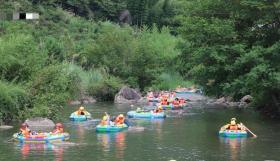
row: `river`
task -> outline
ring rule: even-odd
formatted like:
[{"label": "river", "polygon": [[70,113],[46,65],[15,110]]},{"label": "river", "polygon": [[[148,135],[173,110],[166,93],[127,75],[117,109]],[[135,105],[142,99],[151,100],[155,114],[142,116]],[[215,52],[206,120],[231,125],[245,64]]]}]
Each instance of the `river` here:
[{"label": "river", "polygon": [[[145,128],[134,129],[112,134],[97,134],[94,128],[97,124],[97,120],[80,123],[75,123],[68,121],[68,117],[77,107],[66,107],[62,116],[66,131],[71,134],[70,142],[78,144],[74,146],[31,144],[20,145],[15,143],[9,143],[5,141],[11,138],[12,134],[18,130],[15,128],[10,130],[0,131],[0,137],[2,144],[0,144],[0,160],[19,161],[19,160],[42,161],[46,161],[51,160],[60,161],[64,160],[71,161],[83,160],[84,161],[104,161],[108,160],[116,161],[121,160],[134,161],[166,161],[173,160],[182,161],[187,160],[224,161],[228,160],[237,161],[242,160],[246,161],[253,160],[280,160],[280,123],[262,118],[259,114],[251,109],[244,110],[236,109],[218,109],[196,108],[188,108],[185,114],[178,116],[172,112],[165,120],[130,120],[134,126],[140,126]],[[230,120],[231,117],[235,117],[240,120],[259,136],[255,138],[229,139],[218,137],[218,131],[220,127]],[[86,106],[86,108],[92,114],[94,119],[100,119],[105,111],[115,115],[129,111],[131,107],[124,105],[117,105],[110,103],[98,103]]]}]

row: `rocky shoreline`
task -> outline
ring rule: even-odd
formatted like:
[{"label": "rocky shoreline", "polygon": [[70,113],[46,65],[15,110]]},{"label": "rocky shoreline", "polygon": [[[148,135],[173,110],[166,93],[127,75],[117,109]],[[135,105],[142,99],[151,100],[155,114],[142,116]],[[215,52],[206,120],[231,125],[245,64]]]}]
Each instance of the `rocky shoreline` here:
[{"label": "rocky shoreline", "polygon": [[[252,96],[248,95],[245,96],[238,101],[236,101],[231,97],[227,96],[227,97],[214,98],[210,98],[201,94],[186,94],[178,97],[182,97],[188,101],[190,105],[197,106],[204,106],[207,108],[246,108],[250,107],[250,103],[252,102],[253,98]],[[127,86],[123,86],[115,96],[114,101],[114,103],[119,104],[128,104],[132,105],[134,104],[143,105],[147,103],[147,100],[145,96],[143,97],[139,90],[131,88]],[[81,99],[73,101],[69,101],[68,104],[70,105],[74,105],[89,104],[96,103],[96,99],[90,96],[83,96]]]},{"label": "rocky shoreline", "polygon": [[206,106],[210,107],[223,108],[246,108],[250,107],[250,103],[252,102],[253,98],[252,96],[248,95],[247,95],[243,97],[238,101],[234,101],[232,97],[223,97],[216,99],[208,99],[206,103]]}]

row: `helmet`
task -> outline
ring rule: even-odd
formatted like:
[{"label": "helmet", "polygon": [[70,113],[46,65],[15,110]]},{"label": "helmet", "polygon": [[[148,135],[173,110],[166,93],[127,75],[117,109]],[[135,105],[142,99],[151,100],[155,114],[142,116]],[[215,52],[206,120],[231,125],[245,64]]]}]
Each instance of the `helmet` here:
[{"label": "helmet", "polygon": [[80,110],[84,110],[84,107],[82,106],[78,109]]},{"label": "helmet", "polygon": [[231,118],[231,121],[236,121],[236,118]]},{"label": "helmet", "polygon": [[122,114],[120,114],[119,117],[122,118],[125,116]]},{"label": "helmet", "polygon": [[162,108],[161,104],[159,107],[158,105],[158,109],[162,109]]},{"label": "helmet", "polygon": [[23,128],[25,128],[29,126],[25,123],[22,123],[21,126]]},{"label": "helmet", "polygon": [[64,126],[60,123],[58,123],[54,126],[61,128]]},{"label": "helmet", "polygon": [[107,120],[107,116],[103,116],[102,120],[106,121]]}]

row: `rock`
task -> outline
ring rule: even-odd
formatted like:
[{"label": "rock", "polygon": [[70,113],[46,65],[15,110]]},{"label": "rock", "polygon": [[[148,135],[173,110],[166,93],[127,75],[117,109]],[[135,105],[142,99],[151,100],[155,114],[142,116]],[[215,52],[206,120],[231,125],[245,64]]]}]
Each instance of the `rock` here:
[{"label": "rock", "polygon": [[85,96],[79,100],[72,100],[67,103],[70,105],[74,105],[89,104],[96,103],[96,101],[93,97],[89,96]]},{"label": "rock", "polygon": [[253,97],[249,95],[244,96],[243,98],[241,98],[240,102],[251,103],[253,99]]},{"label": "rock", "polygon": [[141,96],[141,95],[137,90],[130,88],[126,86],[124,86],[124,88],[123,86],[117,94],[116,94],[114,102],[117,103],[121,103],[119,104],[126,103],[137,103],[138,101],[142,101]]},{"label": "rock", "polygon": [[231,107],[239,107],[239,104],[241,103],[237,102],[228,102],[228,106]]},{"label": "rock", "polygon": [[226,102],[233,102],[233,98],[229,96],[225,97]]},{"label": "rock", "polygon": [[81,101],[75,100],[77,101],[72,101],[72,100],[67,103],[70,105],[80,105],[81,103]]},{"label": "rock", "polygon": [[248,102],[249,104],[252,100],[254,98],[249,95],[247,95],[243,97],[240,101],[241,102],[235,102],[232,97],[222,97],[218,99],[214,100],[213,99],[209,100],[208,101],[206,104],[208,106],[211,108],[211,107],[220,108],[218,107],[229,108],[247,108],[248,106]]},{"label": "rock", "polygon": [[226,101],[225,97],[222,97],[218,99],[214,102],[217,104],[221,104],[226,103]]},{"label": "rock", "polygon": [[247,108],[248,107],[248,103],[244,102],[240,102],[238,106],[240,108]]},{"label": "rock", "polygon": [[54,129],[55,125],[53,121],[46,118],[37,117],[35,118],[27,119],[25,122],[29,127],[31,131],[35,131],[48,132],[52,131]]},{"label": "rock", "polygon": [[1,125],[0,128],[2,130],[7,130],[13,128],[13,126],[3,125]]}]

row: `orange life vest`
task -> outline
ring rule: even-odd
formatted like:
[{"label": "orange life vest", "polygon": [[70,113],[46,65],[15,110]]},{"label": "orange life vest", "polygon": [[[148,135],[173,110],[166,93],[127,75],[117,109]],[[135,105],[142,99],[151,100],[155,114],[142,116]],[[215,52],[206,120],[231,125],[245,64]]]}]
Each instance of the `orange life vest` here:
[{"label": "orange life vest", "polygon": [[154,113],[160,113],[164,110],[160,109],[156,109],[155,108]]},{"label": "orange life vest", "polygon": [[179,102],[180,104],[184,104],[185,102],[185,100],[184,99],[180,99]]},{"label": "orange life vest", "polygon": [[178,106],[179,105],[179,101],[175,100],[174,99],[173,104],[174,106]]},{"label": "orange life vest", "polygon": [[123,124],[124,122],[124,118],[117,117],[115,120],[115,123],[118,124]]},{"label": "orange life vest", "polygon": [[168,103],[169,102],[165,99],[163,100],[162,100],[161,104],[163,105],[167,105]]},{"label": "orange life vest", "polygon": [[229,128],[231,130],[238,130],[238,126],[236,125],[230,125]]},{"label": "orange life vest", "polygon": [[26,128],[20,128],[20,130],[23,136],[27,137],[30,136],[30,129]]},{"label": "orange life vest", "polygon": [[64,129],[62,128],[57,128],[53,130],[52,133],[56,134],[60,133],[64,133]]}]

